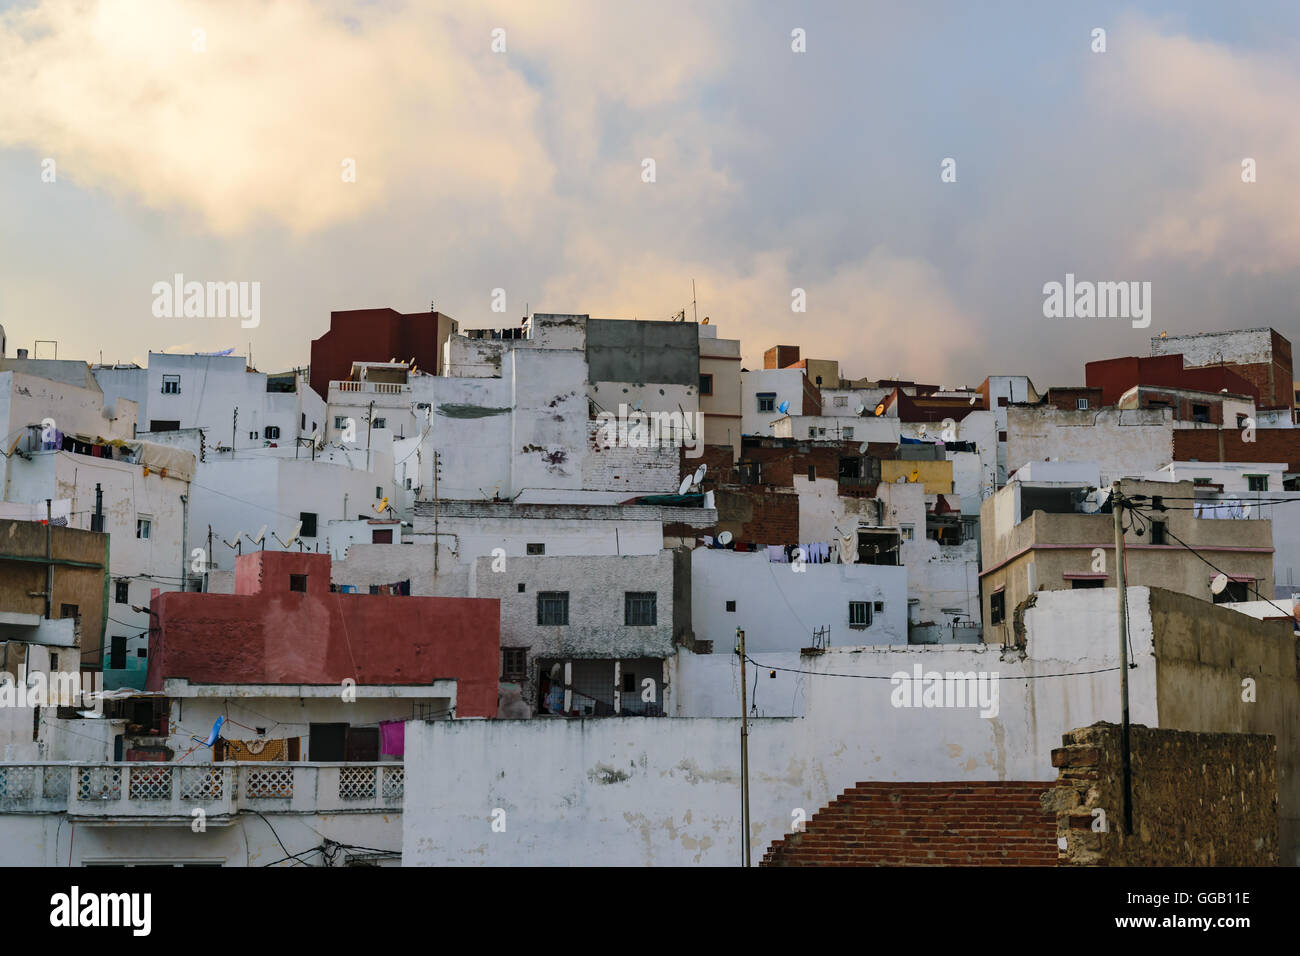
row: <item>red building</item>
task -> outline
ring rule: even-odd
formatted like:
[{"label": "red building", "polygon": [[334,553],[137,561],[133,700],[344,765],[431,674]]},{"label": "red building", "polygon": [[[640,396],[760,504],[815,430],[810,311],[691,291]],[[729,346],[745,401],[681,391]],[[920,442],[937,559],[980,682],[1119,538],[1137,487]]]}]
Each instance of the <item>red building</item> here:
[{"label": "red building", "polygon": [[1227,366],[1184,367],[1184,357],[1180,353],[1148,357],[1126,357],[1090,362],[1084,367],[1087,386],[1101,389],[1101,404],[1113,407],[1125,392],[1137,385],[1163,387],[1218,394],[1224,390],[1231,394],[1249,396],[1260,406],[1260,392],[1259,387]]},{"label": "red building", "polygon": [[403,314],[389,308],[331,311],[330,330],[311,343],[310,386],[323,398],[328,400],[329,381],[348,379],[353,362],[371,362],[406,361],[413,358],[418,366],[431,374],[441,373],[442,346],[458,326],[450,317],[438,312]]},{"label": "red building", "polygon": [[154,624],[150,637],[146,690],[161,693],[166,679],[185,679],[195,684],[339,685],[349,677],[359,685],[428,685],[438,680],[456,680],[456,717],[495,717],[500,666],[498,599],[426,597],[335,593],[330,590],[330,556],[307,553],[257,552],[237,558],[235,594],[164,592],[153,597]]}]

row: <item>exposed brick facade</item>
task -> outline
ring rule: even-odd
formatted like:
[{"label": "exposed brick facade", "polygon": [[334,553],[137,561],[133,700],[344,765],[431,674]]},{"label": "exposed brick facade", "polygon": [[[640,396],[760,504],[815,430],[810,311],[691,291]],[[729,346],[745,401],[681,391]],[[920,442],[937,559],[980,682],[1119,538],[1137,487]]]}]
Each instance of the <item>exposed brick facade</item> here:
[{"label": "exposed brick facade", "polygon": [[1291,472],[1300,470],[1300,430],[1288,428],[1256,428],[1253,442],[1243,441],[1243,430],[1229,429],[1175,429],[1173,433],[1175,461],[1243,462],[1285,462]]},{"label": "exposed brick facade", "polygon": [[791,834],[773,843],[761,861],[763,866],[1056,866],[1058,861],[1055,814],[1043,809],[1040,798],[1053,785],[1039,781],[976,781],[968,782],[874,782],[857,784],[807,820],[804,832]]},{"label": "exposed brick facade", "polygon": [[1260,391],[1258,385],[1241,374],[1243,366],[1216,366],[1201,368],[1184,368],[1184,357],[1179,354],[1145,357],[1126,357],[1090,362],[1085,365],[1085,379],[1088,386],[1102,389],[1100,404],[1115,405],[1125,392],[1138,385],[1185,389],[1217,394],[1226,389],[1230,394],[1247,395],[1259,403]]},{"label": "exposed brick facade", "polygon": [[1088,387],[1053,387],[1048,389],[1045,399],[1047,404],[1065,411],[1074,411],[1079,410],[1078,399],[1084,399],[1088,402],[1085,408],[1095,408],[1100,407],[1103,401],[1103,390],[1099,387]]},{"label": "exposed brick facade", "polygon": [[402,314],[388,308],[332,311],[329,331],[311,342],[310,387],[327,400],[330,380],[346,380],[349,376],[353,362],[372,362],[405,361],[413,357],[419,367],[432,374],[441,372],[442,347],[452,328],[452,318],[437,312]]}]

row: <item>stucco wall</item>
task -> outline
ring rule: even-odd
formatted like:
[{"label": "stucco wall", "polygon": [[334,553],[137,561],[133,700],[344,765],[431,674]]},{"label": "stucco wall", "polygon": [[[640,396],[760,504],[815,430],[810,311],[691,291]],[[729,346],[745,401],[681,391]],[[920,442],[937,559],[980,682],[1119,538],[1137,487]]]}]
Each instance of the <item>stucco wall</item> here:
[{"label": "stucco wall", "polygon": [[[407,726],[407,796],[403,823],[404,865],[740,865],[739,725],[737,719],[612,719],[413,723]],[[862,780],[1053,780],[1050,754],[1070,726],[1119,716],[1114,613],[1091,606],[1088,594],[1048,594],[1032,612],[1029,657],[1002,659],[991,647],[838,649],[806,660],[807,717],[753,720],[750,733],[751,810],[756,864],[766,844],[790,831],[795,808],[811,814],[840,792]],[[964,708],[901,708],[891,705],[891,682],[829,675],[884,676],[916,665],[938,672],[1000,672],[1000,711],[990,719]],[[1138,668],[1129,674],[1134,721],[1155,723],[1155,684],[1146,590],[1133,589],[1133,640]],[[504,833],[491,829],[496,807],[506,812]],[[772,655],[752,652],[761,665]]]}]

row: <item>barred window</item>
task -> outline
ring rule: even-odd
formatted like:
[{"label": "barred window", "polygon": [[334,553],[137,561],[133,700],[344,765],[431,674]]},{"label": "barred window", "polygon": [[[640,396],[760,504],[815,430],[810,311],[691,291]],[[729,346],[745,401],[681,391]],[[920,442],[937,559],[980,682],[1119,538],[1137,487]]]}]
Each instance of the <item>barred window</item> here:
[{"label": "barred window", "polygon": [[625,626],[652,626],[657,623],[656,606],[657,596],[655,592],[625,592]]},{"label": "barred window", "polygon": [[537,605],[538,611],[537,620],[538,626],[566,626],[569,622],[569,592],[553,591],[538,592],[537,599]]},{"label": "barred window", "polygon": [[853,628],[865,628],[871,625],[871,603],[864,601],[849,602],[849,625]]},{"label": "barred window", "polygon": [[526,672],[526,656],[527,648],[519,647],[507,647],[502,649],[502,679],[509,681],[518,681],[524,679]]}]

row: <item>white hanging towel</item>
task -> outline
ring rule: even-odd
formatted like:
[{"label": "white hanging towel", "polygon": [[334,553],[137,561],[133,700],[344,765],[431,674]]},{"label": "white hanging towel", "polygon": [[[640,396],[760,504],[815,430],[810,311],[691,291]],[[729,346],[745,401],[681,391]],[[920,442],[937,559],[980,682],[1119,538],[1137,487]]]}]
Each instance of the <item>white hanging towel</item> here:
[{"label": "white hanging towel", "polygon": [[842,536],[839,540],[840,558],[842,563],[855,563],[857,555],[854,546],[854,541],[855,535],[850,535],[846,536]]}]

